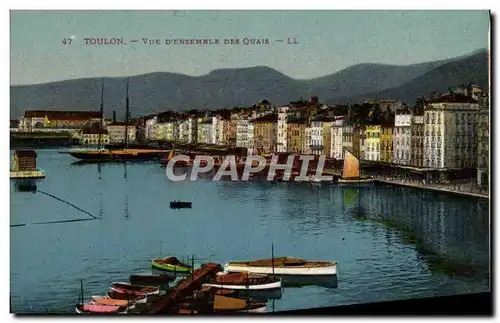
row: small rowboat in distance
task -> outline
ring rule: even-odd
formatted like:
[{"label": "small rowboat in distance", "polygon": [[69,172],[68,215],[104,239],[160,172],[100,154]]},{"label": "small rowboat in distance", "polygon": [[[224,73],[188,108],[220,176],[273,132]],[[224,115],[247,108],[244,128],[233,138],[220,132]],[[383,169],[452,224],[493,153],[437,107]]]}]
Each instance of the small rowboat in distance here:
[{"label": "small rowboat in distance", "polygon": [[254,260],[256,261],[238,262],[229,262],[225,264],[225,271],[229,273],[234,272],[246,272],[260,274],[293,275],[294,276],[335,276],[337,273],[337,262],[327,262],[307,261],[301,258],[285,257],[279,257],[281,258]]},{"label": "small rowboat in distance", "polygon": [[96,314],[100,315],[107,314],[124,314],[128,311],[126,306],[119,306],[107,305],[97,304],[92,302],[88,302],[90,303],[78,304],[75,309],[76,313],[81,314]]},{"label": "small rowboat in distance", "polygon": [[173,209],[190,208],[192,208],[192,202],[191,202],[174,201],[170,202],[170,208]]},{"label": "small rowboat in distance", "polygon": [[145,295],[136,295],[128,293],[121,293],[113,291],[107,293],[107,297],[111,299],[122,300],[126,300],[132,302],[132,301],[136,303],[136,304],[141,303],[146,303],[147,301],[147,296]]},{"label": "small rowboat in distance", "polygon": [[135,274],[130,276],[129,280],[131,284],[139,285],[156,286],[165,285],[174,280],[175,279],[171,276],[166,275],[148,274]]},{"label": "small rowboat in distance", "polygon": [[162,258],[157,258],[152,260],[152,267],[153,267],[160,270],[178,273],[188,273],[191,271],[191,267],[188,265],[181,262],[175,257],[171,256],[172,257]]},{"label": "small rowboat in distance", "polygon": [[228,274],[218,275],[203,286],[220,288],[221,289],[246,290],[270,290],[281,289],[281,279],[277,278],[269,277],[270,276],[252,274],[247,272],[241,272],[237,273],[232,273]]},{"label": "small rowboat in distance", "polygon": [[120,283],[113,283],[111,289],[113,291],[120,293],[125,293],[135,295],[143,295],[147,296],[151,295],[155,295],[159,294],[159,289],[160,288],[156,287],[133,285],[129,283],[124,283],[118,282]]},{"label": "small rowboat in distance", "polygon": [[135,302],[133,300],[131,301],[126,300],[112,299],[105,296],[92,296],[92,302],[103,305],[124,306],[130,308],[134,306],[135,306]]}]

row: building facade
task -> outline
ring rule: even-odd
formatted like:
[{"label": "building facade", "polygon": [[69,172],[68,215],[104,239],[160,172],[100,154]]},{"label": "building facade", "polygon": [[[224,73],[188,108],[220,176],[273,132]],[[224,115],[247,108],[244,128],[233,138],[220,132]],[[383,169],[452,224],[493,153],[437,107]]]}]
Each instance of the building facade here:
[{"label": "building facade", "polygon": [[98,111],[57,111],[35,110],[30,111],[25,111],[24,117],[21,117],[19,127],[20,131],[26,132],[37,131],[40,129],[54,130],[61,129],[73,129],[94,128],[102,126],[101,121],[101,113]]},{"label": "building facade", "polygon": [[271,114],[253,120],[253,139],[254,153],[257,154],[265,153],[276,152],[277,148],[277,128],[278,120],[276,114]]},{"label": "building facade", "polygon": [[248,128],[249,120],[246,116],[242,116],[237,120],[236,129],[236,147],[241,147],[248,148],[249,144],[248,139]]},{"label": "building facade", "polygon": [[316,155],[320,155],[323,154],[324,147],[323,140],[323,121],[321,120],[315,120],[311,122],[311,153]]},{"label": "building facade", "polygon": [[[135,143],[136,139],[136,129],[135,125],[131,124],[127,124],[124,122],[114,122],[106,126],[109,136],[109,140],[110,144],[124,144],[127,139],[127,143]],[[125,133],[126,129],[128,134],[127,138],[126,137]]]},{"label": "building facade", "polygon": [[289,147],[288,150],[293,153],[301,153],[303,149],[303,145],[306,125],[304,120],[296,120],[292,122],[287,122],[287,138],[286,140]]},{"label": "building facade", "polygon": [[277,125],[277,151],[280,152],[287,152],[288,150],[287,139],[287,126],[288,112],[290,111],[290,107],[286,106],[278,108],[277,120],[278,118]]},{"label": "building facade", "polygon": [[482,187],[486,186],[487,188],[489,185],[489,148],[490,142],[489,137],[490,129],[489,98],[486,92],[479,100],[480,109],[478,126],[477,130],[478,134],[478,150],[477,173],[477,184]]},{"label": "building facade", "polygon": [[377,125],[367,125],[366,127],[365,156],[365,160],[374,161],[381,161],[381,125]]},{"label": "building facade", "polygon": [[424,144],[424,116],[414,115],[411,121],[411,144],[410,153],[411,157],[409,165],[419,168],[423,168]]},{"label": "building facade", "polygon": [[80,138],[80,142],[82,145],[91,146],[99,146],[108,145],[110,142],[110,137],[107,130],[106,129],[94,128],[96,129],[88,128],[84,128],[86,129],[82,129],[81,137]]},{"label": "building facade", "polygon": [[409,111],[405,113],[397,113],[395,116],[395,121],[393,139],[393,143],[394,149],[393,151],[392,162],[399,165],[410,165],[411,163],[412,124],[412,115]]},{"label": "building facade", "polygon": [[338,160],[342,160],[344,158],[343,141],[343,126],[344,120],[345,119],[341,118],[337,119],[331,127],[331,157],[332,157]]},{"label": "building facade", "polygon": [[425,107],[424,114],[424,128],[425,132],[424,149],[424,167],[434,169],[455,169],[476,168],[477,162],[477,126],[479,118],[479,106],[476,100],[460,94],[451,93],[436,99],[432,100],[430,104]]}]

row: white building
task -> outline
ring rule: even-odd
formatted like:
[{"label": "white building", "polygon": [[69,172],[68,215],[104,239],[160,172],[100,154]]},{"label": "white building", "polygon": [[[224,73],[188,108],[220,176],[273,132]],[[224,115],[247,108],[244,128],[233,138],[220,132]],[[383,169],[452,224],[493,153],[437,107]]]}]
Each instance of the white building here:
[{"label": "white building", "polygon": [[320,155],[323,151],[323,121],[312,121],[311,124],[311,150],[312,154]]},{"label": "white building", "polygon": [[424,114],[424,128],[425,132],[424,147],[424,167],[436,169],[452,169],[475,168],[477,164],[477,127],[479,116],[479,106],[476,100],[470,97],[459,94],[452,93],[433,100],[425,109]]},{"label": "white building", "polygon": [[236,128],[236,147],[242,147],[249,148],[248,145],[248,129],[249,119],[246,115],[242,115],[237,121]]},{"label": "white building", "polygon": [[212,127],[211,132],[211,136],[210,143],[213,144],[217,145],[221,144],[219,131],[220,131],[219,123],[221,119],[220,116],[213,116],[211,125]]},{"label": "white building", "polygon": [[344,118],[339,118],[341,119],[337,119],[331,127],[331,157],[332,157],[338,160],[342,160],[344,156],[343,141],[343,126]]},{"label": "white building", "polygon": [[230,122],[231,121],[220,118],[218,121],[218,143],[219,145],[223,145],[226,144],[225,141],[225,135],[227,138],[227,130]]},{"label": "white building", "polygon": [[287,152],[288,150],[287,139],[287,120],[288,112],[290,111],[290,107],[288,106],[283,106],[285,107],[280,107],[278,110],[278,114],[277,137],[277,151],[280,152]]},{"label": "white building", "polygon": [[196,121],[191,117],[180,122],[179,127],[179,141],[183,143],[192,143],[193,138],[196,138],[196,134],[194,133],[195,129],[194,121]]},{"label": "white building", "polygon": [[305,128],[304,135],[303,149],[302,152],[304,154],[311,154],[311,147],[312,143],[311,139],[312,135],[312,129],[309,125]]},{"label": "white building", "polygon": [[158,122],[158,116],[153,116],[155,117],[150,118],[145,121],[145,139],[148,140],[153,139],[154,137],[155,130],[154,128],[155,126]]},{"label": "white building", "polygon": [[248,124],[248,134],[247,138],[248,142],[247,146],[248,150],[248,154],[250,155],[254,154],[255,149],[254,134],[254,125],[252,121],[249,121]]},{"label": "white building", "polygon": [[411,149],[412,139],[411,135],[412,115],[410,111],[406,111],[403,113],[399,113],[395,115],[395,123],[393,137],[393,143],[394,147],[393,151],[392,162],[396,164],[403,165],[411,165]]},{"label": "white building", "polygon": [[112,144],[121,144],[125,143],[125,130],[127,129],[128,134],[128,138],[127,143],[134,143],[136,140],[136,129],[135,125],[128,124],[128,128],[125,122],[115,122],[108,125],[107,128],[109,136],[110,142]]},{"label": "white building", "polygon": [[211,120],[207,120],[202,123],[201,124],[201,136],[198,141],[200,143],[206,144],[210,144],[212,139],[212,120],[210,119]]}]

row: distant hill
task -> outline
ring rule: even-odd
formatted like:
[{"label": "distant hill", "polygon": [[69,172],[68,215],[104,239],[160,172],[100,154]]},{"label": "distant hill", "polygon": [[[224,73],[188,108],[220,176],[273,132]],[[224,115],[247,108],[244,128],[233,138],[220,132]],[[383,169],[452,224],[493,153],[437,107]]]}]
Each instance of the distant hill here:
[{"label": "distant hill", "polygon": [[[267,99],[274,104],[285,104],[301,97],[318,96],[321,102],[330,103],[343,103],[347,99],[366,97],[369,92],[387,99],[396,94],[398,98],[412,99],[422,92],[412,93],[414,89],[422,91],[435,87],[437,90],[448,87],[450,77],[467,83],[470,77],[478,76],[477,84],[481,86],[482,75],[488,71],[481,66],[479,57],[487,55],[483,52],[465,58],[461,57],[447,60],[402,66],[378,64],[360,64],[352,66],[330,75],[307,80],[295,80],[271,68],[262,66],[247,68],[215,70],[206,75],[195,77],[165,72],[160,72],[130,77],[130,103],[132,116],[146,115],[168,110],[209,109],[230,108],[236,106],[249,106],[263,99]],[[51,110],[99,110],[102,78],[89,78],[34,85],[11,86],[11,118],[17,118],[23,115],[25,110],[44,109]],[[105,78],[104,108],[106,116],[111,116],[113,110],[117,111],[117,118],[123,118],[125,111],[125,78]]]},{"label": "distant hill", "polygon": [[342,102],[356,103],[372,99],[387,99],[404,100],[412,104],[417,98],[423,96],[429,98],[434,92],[441,93],[448,91],[450,87],[454,88],[470,82],[485,90],[488,89],[489,82],[488,77],[488,57],[486,51],[482,51],[470,56],[462,59],[449,62],[435,68],[422,75],[415,78],[405,83],[400,86],[373,93],[366,93],[362,95],[339,97],[330,97],[330,99]]}]

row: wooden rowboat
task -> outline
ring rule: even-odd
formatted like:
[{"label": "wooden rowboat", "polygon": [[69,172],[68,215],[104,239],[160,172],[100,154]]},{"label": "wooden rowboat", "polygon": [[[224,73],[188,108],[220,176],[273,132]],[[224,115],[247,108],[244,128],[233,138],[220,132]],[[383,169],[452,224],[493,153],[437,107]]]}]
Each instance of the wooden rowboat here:
[{"label": "wooden rowboat", "polygon": [[106,305],[121,306],[125,306],[129,308],[129,309],[135,307],[135,303],[132,299],[132,301],[116,299],[113,299],[106,296],[92,296],[91,298],[93,303],[97,304]]},{"label": "wooden rowboat", "polygon": [[111,299],[122,300],[132,301],[136,303],[136,304],[141,303],[146,303],[147,301],[147,296],[145,295],[136,295],[128,293],[121,293],[114,291],[110,291],[112,292],[108,292],[106,296]]},{"label": "wooden rowboat", "polygon": [[129,280],[131,284],[141,285],[156,286],[168,284],[170,282],[174,280],[174,277],[166,275],[148,274],[135,274],[130,276]]},{"label": "wooden rowboat", "polygon": [[208,287],[214,287],[222,289],[243,290],[268,290],[281,289],[281,279],[277,278],[270,277],[263,275],[250,274],[247,272],[242,272],[238,273],[234,273],[218,275],[213,279],[207,283],[202,285]]},{"label": "wooden rowboat", "polygon": [[179,273],[188,273],[191,271],[191,267],[181,262],[175,257],[169,257],[165,258],[157,258],[152,260],[152,267],[153,267],[160,270]]},{"label": "wooden rowboat", "polygon": [[216,295],[214,297],[213,309],[214,313],[219,313],[242,312],[248,312],[261,313],[266,312],[266,303],[249,301],[247,300],[229,297]]},{"label": "wooden rowboat", "polygon": [[246,272],[260,274],[293,275],[301,276],[304,275],[320,276],[325,275],[337,275],[337,262],[319,262],[307,261],[301,258],[287,257],[279,257],[281,258],[267,259],[263,259],[254,261],[240,262],[227,262],[224,267],[226,272],[230,273],[233,272]]},{"label": "wooden rowboat", "polygon": [[88,302],[90,303],[78,304],[75,309],[76,313],[81,314],[96,314],[100,315],[107,314],[124,314],[128,311],[126,306],[121,306],[107,305],[97,304],[93,302]]},{"label": "wooden rowboat", "polygon": [[157,287],[145,286],[133,285],[129,283],[125,283],[120,282],[116,283],[112,283],[111,290],[119,293],[125,293],[135,295],[143,295],[147,296],[151,295],[155,295],[159,294],[159,288]]}]

